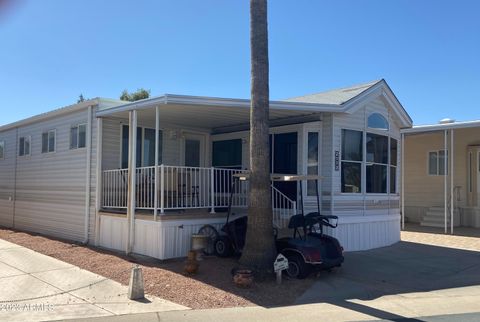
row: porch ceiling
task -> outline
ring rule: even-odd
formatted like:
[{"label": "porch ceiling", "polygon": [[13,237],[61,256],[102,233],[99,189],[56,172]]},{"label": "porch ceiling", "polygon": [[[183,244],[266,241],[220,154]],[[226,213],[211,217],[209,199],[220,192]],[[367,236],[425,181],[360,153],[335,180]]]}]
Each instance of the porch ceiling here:
[{"label": "porch ceiling", "polygon": [[[250,111],[248,106],[236,107],[238,106],[219,106],[197,105],[171,104],[159,105],[160,112],[159,115],[161,123],[171,124],[193,128],[204,128],[208,129],[213,133],[218,133],[248,129]],[[283,109],[270,107],[270,121],[272,125],[284,123],[285,124],[297,123],[308,118],[319,120],[319,113],[311,110],[301,110]],[[155,106],[150,108],[138,109],[138,123],[144,123],[155,122]],[[128,111],[112,111],[108,116],[123,118],[128,118]],[[101,113],[101,116],[107,116]]]}]

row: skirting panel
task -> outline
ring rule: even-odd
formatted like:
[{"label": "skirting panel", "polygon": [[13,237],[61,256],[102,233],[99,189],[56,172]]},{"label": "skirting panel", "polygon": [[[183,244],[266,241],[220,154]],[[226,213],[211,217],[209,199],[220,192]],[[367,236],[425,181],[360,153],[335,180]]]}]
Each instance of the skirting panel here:
[{"label": "skirting panel", "polygon": [[[213,226],[219,231],[225,222],[225,218],[218,218],[193,219],[161,221],[156,222],[147,220],[136,219],[133,250],[134,253],[145,255],[160,259],[168,259],[172,258],[185,257],[190,249],[191,235],[197,233],[200,228],[205,224],[209,224]],[[123,251],[126,249],[127,223],[126,218],[101,215],[100,222],[100,246],[111,249]]]},{"label": "skirting panel", "polygon": [[399,241],[400,241],[400,215],[383,215],[381,216],[346,216],[340,218],[338,227],[334,229],[328,229],[327,233],[335,237],[339,240],[345,251],[356,251],[372,249],[391,245]]},{"label": "skirting panel", "polygon": [[[162,221],[156,222],[145,220],[136,219],[133,252],[139,254],[145,255],[160,259],[165,259],[185,257],[190,249],[191,235],[196,233],[204,224],[209,224],[219,230],[225,222],[225,218],[207,218],[203,219],[191,219]],[[346,216],[340,219],[338,227],[334,229],[328,229],[327,233],[339,239],[345,251],[353,251],[366,250],[390,245],[400,241],[400,215],[384,215],[382,216]],[[127,222],[125,218],[102,215],[100,219],[100,245],[106,248],[124,251],[126,246]]]}]

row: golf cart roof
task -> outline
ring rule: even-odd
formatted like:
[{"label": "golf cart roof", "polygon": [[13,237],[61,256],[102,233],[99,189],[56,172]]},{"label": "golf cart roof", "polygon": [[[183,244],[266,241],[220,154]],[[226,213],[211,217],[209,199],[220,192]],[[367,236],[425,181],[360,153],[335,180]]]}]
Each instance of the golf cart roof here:
[{"label": "golf cart roof", "polygon": [[[285,174],[271,174],[270,177],[271,177],[271,181],[294,181],[313,180],[320,180],[324,177],[317,175],[305,175]],[[240,180],[243,181],[249,180],[249,173],[238,173],[233,175],[236,177]]]}]

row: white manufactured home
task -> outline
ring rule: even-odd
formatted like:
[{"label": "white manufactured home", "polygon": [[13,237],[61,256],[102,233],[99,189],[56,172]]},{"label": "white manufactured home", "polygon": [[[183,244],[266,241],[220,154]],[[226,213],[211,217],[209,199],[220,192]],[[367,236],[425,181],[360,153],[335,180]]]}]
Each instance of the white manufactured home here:
[{"label": "white manufactured home", "polygon": [[[230,194],[235,213],[246,213],[248,201],[248,187],[245,183],[232,190],[232,175],[249,169],[249,100],[165,94],[161,96],[130,103],[105,99],[94,99],[0,127],[0,225],[90,243],[112,249],[125,250],[162,259],[185,256],[190,246],[190,237],[205,223],[219,228],[224,222]],[[317,174],[323,177],[319,184],[322,213],[339,215],[339,227],[330,233],[338,238],[347,251],[369,249],[392,244],[400,239],[400,198],[401,158],[400,129],[411,127],[412,121],[385,81],[379,81],[270,103],[271,172],[285,174]],[[273,183],[271,188],[275,226],[284,227],[300,207],[298,183]],[[304,183],[304,209],[316,210],[315,181]]]}]

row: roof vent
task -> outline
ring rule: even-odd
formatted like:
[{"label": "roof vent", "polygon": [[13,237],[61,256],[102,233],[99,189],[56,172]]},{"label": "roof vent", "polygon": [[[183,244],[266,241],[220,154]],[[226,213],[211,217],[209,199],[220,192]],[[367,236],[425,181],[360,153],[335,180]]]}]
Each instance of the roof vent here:
[{"label": "roof vent", "polygon": [[455,119],[447,118],[443,118],[445,119],[441,119],[439,122],[439,124],[448,124],[455,123]]}]

